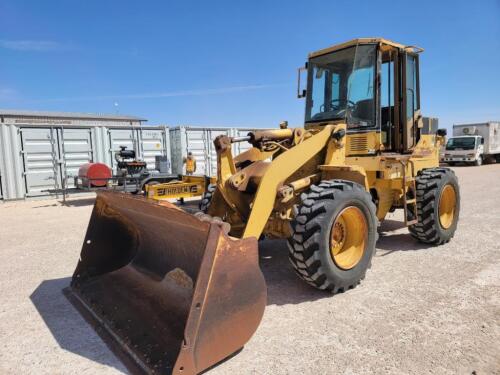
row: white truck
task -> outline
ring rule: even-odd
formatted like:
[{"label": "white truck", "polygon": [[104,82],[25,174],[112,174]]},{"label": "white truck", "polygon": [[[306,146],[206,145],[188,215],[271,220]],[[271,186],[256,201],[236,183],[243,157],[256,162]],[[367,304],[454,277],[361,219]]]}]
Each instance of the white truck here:
[{"label": "white truck", "polygon": [[495,161],[500,162],[500,122],[485,122],[487,123],[465,124],[459,124],[453,125],[453,136],[448,139],[444,152],[442,160],[451,166],[460,163],[472,164],[478,166],[483,164],[483,162],[491,162]]}]

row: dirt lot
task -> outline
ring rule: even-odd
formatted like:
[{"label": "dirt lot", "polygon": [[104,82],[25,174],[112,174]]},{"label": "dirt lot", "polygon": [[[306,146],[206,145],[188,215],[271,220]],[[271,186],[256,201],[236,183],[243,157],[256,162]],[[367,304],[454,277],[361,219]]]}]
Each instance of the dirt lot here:
[{"label": "dirt lot", "polygon": [[[500,164],[479,167],[454,167],[460,180],[462,197],[461,219],[455,238],[447,245],[429,248],[413,240],[399,222],[401,213],[393,214],[384,222],[373,265],[364,282],[356,289],[334,297],[312,289],[296,278],[286,258],[286,245],[281,241],[265,241],[261,248],[261,264],[268,284],[269,302],[262,323],[253,338],[238,355],[213,369],[209,374],[403,374],[485,374],[500,373]],[[86,197],[71,201],[69,206],[61,206],[55,199],[0,204],[0,374],[119,374],[127,371],[68,302],[60,290],[67,285],[76,264],[94,199]]]}]

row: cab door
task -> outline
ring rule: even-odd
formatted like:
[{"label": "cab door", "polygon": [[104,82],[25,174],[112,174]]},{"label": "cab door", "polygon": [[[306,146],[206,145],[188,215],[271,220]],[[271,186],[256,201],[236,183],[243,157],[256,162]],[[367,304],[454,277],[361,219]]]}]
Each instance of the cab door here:
[{"label": "cab door", "polygon": [[401,116],[403,127],[403,152],[411,151],[418,141],[418,123],[420,115],[419,75],[418,62],[418,55],[414,53],[404,52],[402,58],[402,85],[401,89],[402,95]]}]

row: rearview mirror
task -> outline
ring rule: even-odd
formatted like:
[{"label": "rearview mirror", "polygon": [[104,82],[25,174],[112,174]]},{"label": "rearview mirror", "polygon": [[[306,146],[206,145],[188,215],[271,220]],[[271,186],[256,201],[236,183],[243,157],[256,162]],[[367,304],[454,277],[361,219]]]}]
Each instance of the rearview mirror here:
[{"label": "rearview mirror", "polygon": [[297,91],[297,98],[303,98],[305,97],[307,92],[306,89],[302,89],[301,86],[301,74],[307,70],[307,62],[306,65],[303,67],[298,68],[298,72]]},{"label": "rearview mirror", "polygon": [[437,131],[437,135],[440,136],[446,136],[447,134],[447,129],[443,129],[445,128],[441,129],[438,129]]}]

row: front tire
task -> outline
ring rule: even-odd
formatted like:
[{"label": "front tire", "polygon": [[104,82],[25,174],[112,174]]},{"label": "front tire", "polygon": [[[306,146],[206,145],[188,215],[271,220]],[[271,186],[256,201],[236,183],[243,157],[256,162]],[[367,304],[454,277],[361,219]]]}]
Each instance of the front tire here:
[{"label": "front tire", "polygon": [[417,211],[418,223],[410,226],[409,230],[412,236],[421,242],[425,243],[438,245],[449,242],[454,235],[458,222],[460,207],[460,195],[458,181],[453,171],[447,168],[434,168],[423,170],[417,177]]},{"label": "front tire", "polygon": [[483,159],[482,155],[480,155],[473,164],[475,166],[481,166],[483,163]]},{"label": "front tire", "polygon": [[204,193],[202,199],[199,204],[199,208],[203,213],[207,213],[209,206],[210,206],[213,195],[216,189],[216,185],[214,184],[209,184],[206,191]]},{"label": "front tire", "polygon": [[328,290],[334,293],[342,292],[355,287],[365,276],[367,270],[371,265],[371,260],[375,251],[375,244],[378,236],[377,227],[376,208],[371,196],[361,185],[350,181],[340,180],[323,181],[318,185],[313,185],[308,192],[301,195],[302,203],[299,205],[295,219],[292,223],[292,237],[288,240],[290,260],[298,276],[314,287],[323,290]]}]

